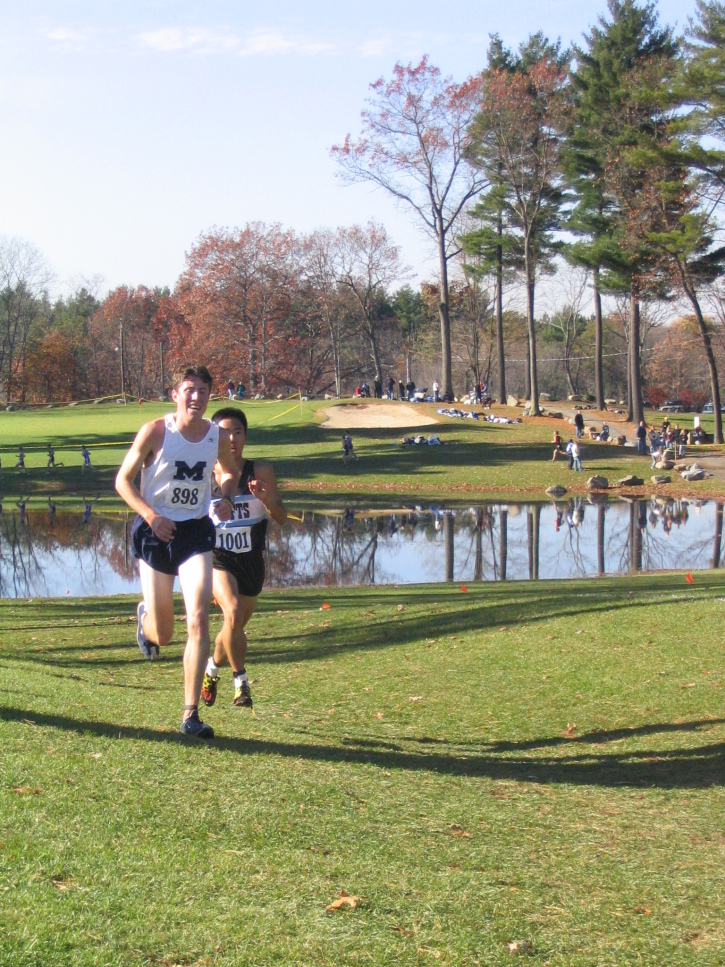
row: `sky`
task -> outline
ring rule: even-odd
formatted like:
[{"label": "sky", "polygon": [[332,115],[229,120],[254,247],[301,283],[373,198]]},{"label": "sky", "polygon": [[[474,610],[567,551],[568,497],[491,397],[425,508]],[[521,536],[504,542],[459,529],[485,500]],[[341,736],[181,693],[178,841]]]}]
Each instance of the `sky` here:
[{"label": "sky", "polygon": [[[497,32],[508,47],[515,47],[540,28],[552,39],[576,43],[606,7],[606,0],[505,0],[367,0],[363,3],[224,0],[76,0],[0,0],[0,235],[18,236],[40,249],[55,274],[57,292],[68,292],[91,280],[99,296],[120,284],[173,287],[196,238],[216,226],[233,229],[252,221],[275,222],[299,232],[380,220],[398,245],[414,279],[435,276],[434,252],[412,217],[378,189],[343,183],[329,149],[350,134],[357,137],[370,83],[381,77],[390,78],[395,62],[417,63],[423,54],[457,82],[485,68],[489,35]],[[660,21],[682,27],[695,11],[695,0],[659,0]]]}]

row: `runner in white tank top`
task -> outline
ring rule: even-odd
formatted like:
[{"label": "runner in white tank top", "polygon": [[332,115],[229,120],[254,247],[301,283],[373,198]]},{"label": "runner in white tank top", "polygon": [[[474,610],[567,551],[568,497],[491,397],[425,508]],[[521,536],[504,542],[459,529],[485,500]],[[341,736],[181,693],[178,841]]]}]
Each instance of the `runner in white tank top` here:
[{"label": "runner in white tank top", "polygon": [[187,440],[177,426],[175,414],[167,414],[164,418],[164,436],[162,446],[152,463],[142,468],[140,493],[145,502],[158,514],[174,521],[202,518],[208,514],[211,500],[211,472],[216,464],[218,452],[219,428],[215,423],[206,421],[209,430],[198,443]]},{"label": "runner in white tank top", "polygon": [[[213,381],[205,366],[183,368],[175,377],[172,395],[177,412],[143,425],[126,456],[116,478],[116,491],[139,516],[132,528],[134,551],[139,560],[143,598],[137,609],[138,620],[137,641],[146,658],[158,657],[159,646],[168,644],[173,634],[174,617],[172,596],[174,576],[178,574],[186,610],[188,637],[184,654],[184,711],[181,733],[200,738],[213,738],[213,730],[198,719],[198,701],[209,648],[208,612],[212,594],[212,568],[211,553],[215,538],[214,526],[208,516],[212,475],[216,461],[221,472],[222,499],[215,509],[219,519],[230,519],[239,473],[232,456],[229,433],[204,419]],[[142,475],[140,491],[134,482],[140,470]]]}]

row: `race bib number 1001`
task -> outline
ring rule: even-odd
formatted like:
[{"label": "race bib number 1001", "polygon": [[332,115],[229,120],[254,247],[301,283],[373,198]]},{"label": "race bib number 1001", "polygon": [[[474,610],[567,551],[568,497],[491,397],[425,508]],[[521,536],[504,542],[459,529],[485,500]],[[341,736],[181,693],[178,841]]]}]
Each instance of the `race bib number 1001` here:
[{"label": "race bib number 1001", "polygon": [[251,537],[251,527],[238,527],[230,528],[216,527],[216,549],[225,551],[236,554],[249,552],[252,548]]},{"label": "race bib number 1001", "polygon": [[171,484],[167,489],[165,503],[168,508],[197,508],[199,505],[201,488],[197,486],[179,486]]}]

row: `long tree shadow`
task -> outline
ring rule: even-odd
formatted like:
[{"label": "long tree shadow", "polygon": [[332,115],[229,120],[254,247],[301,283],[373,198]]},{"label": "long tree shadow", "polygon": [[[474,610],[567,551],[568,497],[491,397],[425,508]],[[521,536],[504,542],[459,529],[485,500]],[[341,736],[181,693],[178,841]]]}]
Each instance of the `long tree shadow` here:
[{"label": "long tree shadow", "polygon": [[[510,584],[492,584],[471,588],[465,596],[451,591],[450,586],[413,586],[397,589],[395,597],[375,589],[356,589],[331,592],[317,589],[304,592],[277,592],[261,601],[254,627],[254,654],[256,662],[278,664],[324,659],[334,655],[381,650],[445,636],[512,628],[558,619],[597,615],[650,607],[666,593],[686,594],[681,574],[644,575],[626,583],[606,578],[584,587],[578,582],[518,582],[513,596]],[[133,622],[128,622],[128,643],[109,642],[96,646],[92,642],[45,644],[41,652],[24,647],[17,652],[4,649],[4,656],[19,661],[67,668],[87,666],[89,659],[72,655],[97,650],[105,654],[101,660],[90,659],[95,667],[126,664],[129,658],[124,654],[112,656],[107,652],[129,648],[135,655]],[[71,616],[79,611],[69,602],[56,602],[46,607],[42,622],[23,624],[14,613],[10,622],[17,631],[47,633],[50,621],[55,631],[64,628],[79,632],[79,622]],[[265,613],[282,611],[315,617],[329,597],[333,607],[325,613],[326,628],[311,620],[312,627],[275,629],[268,639],[264,632]],[[95,622],[117,615],[120,608],[128,608],[128,599],[93,599],[84,609],[84,618],[91,634]],[[698,590],[701,595],[722,594],[725,574],[711,571],[698,576]],[[344,621],[336,628],[336,608],[373,612],[380,608],[380,615],[368,614],[365,621]],[[162,656],[165,661],[178,661],[177,644]],[[177,638],[183,638],[183,620],[177,611]],[[397,613],[398,603],[409,610]],[[4,615],[0,606],[0,628]]]},{"label": "long tree shadow", "polygon": [[[504,757],[489,753],[444,753],[440,751],[384,751],[366,746],[352,748],[348,746],[239,738],[216,738],[214,748],[243,756],[258,755],[302,759],[308,761],[371,766],[383,769],[433,773],[458,777],[471,777],[545,784],[564,784],[609,787],[621,786],[698,789],[725,785],[725,742],[691,748],[646,750],[636,752],[550,757]],[[42,713],[16,708],[0,708],[0,719],[98,737],[158,743],[177,743],[186,741],[177,733]]]}]

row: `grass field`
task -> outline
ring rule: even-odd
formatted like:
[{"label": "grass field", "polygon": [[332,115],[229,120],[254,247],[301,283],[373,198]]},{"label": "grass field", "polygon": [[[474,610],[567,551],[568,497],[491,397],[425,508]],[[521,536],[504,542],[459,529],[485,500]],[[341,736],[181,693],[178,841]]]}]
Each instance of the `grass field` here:
[{"label": "grass field", "polygon": [[[319,401],[298,403],[287,401],[251,402],[244,405],[251,425],[247,455],[270,458],[286,492],[295,500],[314,500],[317,493],[360,494],[366,499],[390,493],[440,495],[463,499],[473,492],[480,498],[541,498],[546,487],[559,482],[572,493],[585,493],[587,478],[594,473],[605,475],[611,483],[632,472],[647,481],[646,492],[652,491],[649,457],[637,457],[633,450],[593,443],[583,443],[583,474],[572,474],[563,460],[551,463],[554,420],[527,420],[521,425],[503,426],[444,418],[437,427],[423,427],[424,435],[437,431],[447,445],[400,447],[400,438],[413,430],[373,429],[352,430],[358,461],[346,466],[341,461],[340,431],[325,427],[320,410],[329,405]],[[113,495],[113,476],[140,424],[169,410],[169,405],[145,404],[141,406],[83,406],[45,410],[0,413],[0,495],[45,494],[66,491]],[[725,496],[725,482],[715,479],[684,485],[677,475],[666,493]],[[80,444],[89,445],[94,467],[93,474],[81,474]],[[56,459],[66,466],[50,472],[46,470],[48,441],[56,448]],[[18,444],[25,444],[27,473],[14,470]],[[421,412],[435,414],[435,405],[420,405]],[[573,435],[564,422],[558,424],[562,434]],[[722,448],[702,448],[699,453],[716,452]]]},{"label": "grass field", "polygon": [[[250,627],[250,672],[256,712],[231,708],[229,672],[223,673],[219,701],[205,716],[218,732],[212,745],[187,744],[177,735],[181,695],[180,643],[169,647],[158,664],[143,662],[134,643],[133,600],[0,601],[0,965],[52,965],[482,965],[524,962],[558,965],[722,965],[725,948],[725,724],[722,641],[725,630],[725,574],[698,573],[692,586],[680,575],[582,582],[480,585],[467,592],[451,586],[266,593]],[[343,891],[358,900],[327,911]]]}]

